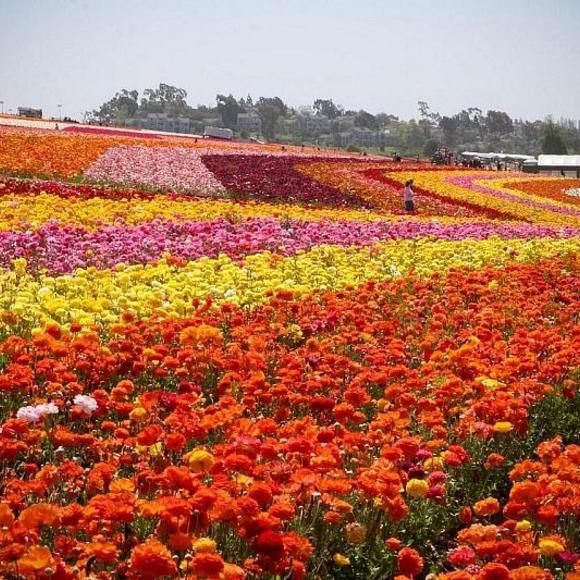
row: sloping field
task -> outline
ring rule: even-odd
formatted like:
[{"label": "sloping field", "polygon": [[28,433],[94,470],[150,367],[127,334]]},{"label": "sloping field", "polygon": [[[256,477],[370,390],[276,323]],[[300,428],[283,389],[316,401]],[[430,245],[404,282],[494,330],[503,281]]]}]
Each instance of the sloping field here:
[{"label": "sloping field", "polygon": [[[376,578],[505,579],[580,578],[580,365],[580,230],[579,181],[442,167],[314,149],[240,143],[1,127],[0,136],[0,576],[7,578]],[[416,212],[403,212],[402,186],[414,178]]]}]

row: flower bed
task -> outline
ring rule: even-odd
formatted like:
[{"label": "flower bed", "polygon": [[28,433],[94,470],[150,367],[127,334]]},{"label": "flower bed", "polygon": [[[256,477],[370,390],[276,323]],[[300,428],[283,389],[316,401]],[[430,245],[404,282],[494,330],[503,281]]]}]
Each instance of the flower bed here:
[{"label": "flower bed", "polygon": [[194,191],[199,194],[216,196],[222,193],[223,187],[202,162],[200,156],[194,149],[173,147],[159,148],[140,146],[127,146],[116,148],[110,148],[85,171],[84,176],[90,180],[100,182],[120,183],[136,186],[147,186],[165,190]]},{"label": "flower bed", "polygon": [[[371,283],[354,291],[317,295],[301,300],[283,291],[249,315],[234,305],[214,310],[201,300],[186,320],[140,321],[127,312],[106,340],[78,325],[70,332],[53,325],[29,341],[15,337],[4,341],[5,368],[0,378],[4,398],[0,453],[4,467],[1,516],[9,537],[24,528],[29,535],[3,547],[2,570],[31,569],[40,561],[45,569],[66,570],[70,564],[95,570],[125,569],[139,578],[153,573],[146,563],[156,553],[155,574],[177,575],[179,571],[210,565],[199,556],[212,554],[212,566],[229,574],[299,574],[316,567],[326,576],[348,577],[349,573],[415,576],[430,569],[468,569],[461,574],[550,574],[542,568],[572,570],[575,554],[569,526],[577,513],[579,449],[558,439],[574,437],[578,425],[562,423],[579,403],[574,371],[580,361],[572,329],[579,304],[570,262],[557,260],[472,272],[458,271],[426,281],[412,275],[386,284]],[[52,540],[40,540],[50,528]]]},{"label": "flower bed", "polygon": [[[329,186],[307,177],[295,169],[296,157],[280,157],[237,155],[228,156],[218,155],[204,155],[202,158],[204,163],[220,181],[228,191],[237,196],[271,202],[276,201],[304,204],[355,207],[363,207],[367,204],[359,197],[342,190]],[[300,162],[305,163],[305,159],[301,157]]]},{"label": "flower bed", "polygon": [[[219,149],[165,139],[147,141],[87,135],[0,134],[0,167],[76,178],[93,163],[93,178],[118,181],[114,186],[0,178],[0,576],[4,578],[218,578],[222,580],[291,578],[489,580],[578,579],[580,572],[580,392],[580,223],[560,189],[520,176],[430,168],[423,164],[340,158],[329,154],[230,143]],[[401,182],[416,180],[418,211],[400,216]],[[217,196],[224,185],[237,199],[195,197],[206,183],[205,195]]]}]

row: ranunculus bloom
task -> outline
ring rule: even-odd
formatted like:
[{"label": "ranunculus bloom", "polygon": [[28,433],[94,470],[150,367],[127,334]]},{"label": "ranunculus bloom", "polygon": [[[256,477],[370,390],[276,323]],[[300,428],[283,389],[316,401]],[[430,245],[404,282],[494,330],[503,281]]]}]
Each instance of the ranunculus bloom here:
[{"label": "ranunculus bloom", "polygon": [[415,549],[406,547],[400,550],[397,556],[397,568],[400,573],[412,577],[417,576],[422,571],[424,563],[423,559]]},{"label": "ranunculus bloom", "polygon": [[177,575],[177,568],[170,552],[165,545],[155,539],[151,538],[145,542],[136,546],[131,553],[130,564],[130,568],[132,572],[142,578],[151,579],[166,576],[173,577]]}]

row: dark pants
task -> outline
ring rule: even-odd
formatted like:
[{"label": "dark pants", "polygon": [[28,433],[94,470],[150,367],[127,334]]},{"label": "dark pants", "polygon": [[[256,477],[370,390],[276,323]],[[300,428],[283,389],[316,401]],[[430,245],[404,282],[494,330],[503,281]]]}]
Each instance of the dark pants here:
[{"label": "dark pants", "polygon": [[405,211],[414,211],[414,202],[412,201],[405,201]]}]

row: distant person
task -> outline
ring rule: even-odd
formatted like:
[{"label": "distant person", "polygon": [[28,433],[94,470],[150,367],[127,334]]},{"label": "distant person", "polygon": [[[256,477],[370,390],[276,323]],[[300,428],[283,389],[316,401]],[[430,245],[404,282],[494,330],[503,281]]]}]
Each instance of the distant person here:
[{"label": "distant person", "polygon": [[412,188],[413,182],[412,178],[407,181],[406,180],[403,194],[404,200],[404,205],[405,211],[409,212],[413,212],[415,210],[414,203],[414,192]]}]

